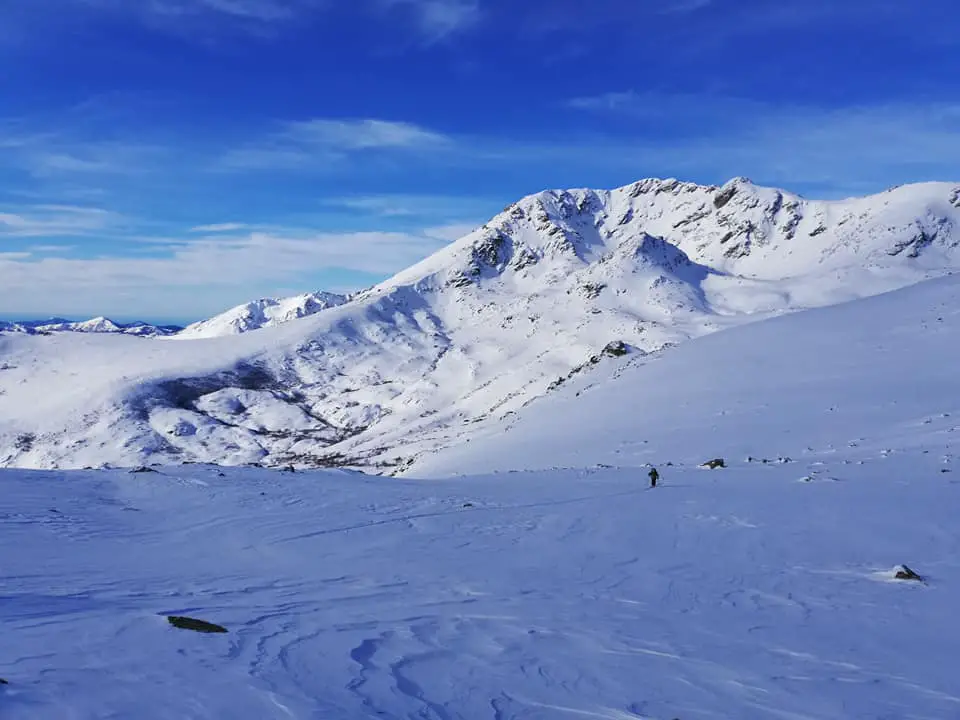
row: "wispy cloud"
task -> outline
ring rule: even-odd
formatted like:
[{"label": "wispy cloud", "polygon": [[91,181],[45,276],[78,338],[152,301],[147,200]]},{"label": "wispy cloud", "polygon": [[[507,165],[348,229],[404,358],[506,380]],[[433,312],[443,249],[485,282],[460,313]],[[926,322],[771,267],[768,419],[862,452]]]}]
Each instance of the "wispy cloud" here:
[{"label": "wispy cloud", "polygon": [[415,24],[425,42],[430,43],[440,42],[477,24],[481,17],[479,0],[379,0],[387,8],[398,8],[412,15]]},{"label": "wispy cloud", "polygon": [[217,223],[197,226],[190,228],[187,232],[194,233],[200,233],[204,234],[211,233],[221,233],[234,232],[246,229],[249,226],[243,223]]},{"label": "wispy cloud", "polygon": [[55,43],[59,37],[91,29],[101,22],[111,25],[121,22],[135,23],[149,30],[213,46],[228,37],[271,40],[286,32],[298,31],[336,0],[3,0],[0,27],[0,50],[16,50],[36,47],[38,42]]},{"label": "wispy cloud", "polygon": [[683,13],[690,13],[704,8],[713,4],[715,0],[672,0],[664,4],[662,12],[674,14]]},{"label": "wispy cloud", "polygon": [[334,165],[355,153],[374,151],[438,150],[449,147],[453,142],[447,136],[410,123],[370,119],[320,119],[287,123],[278,131],[259,141],[228,151],[219,162],[221,169],[251,170],[313,168]]},{"label": "wispy cloud", "polygon": [[137,142],[109,141],[84,137],[84,133],[63,129],[43,132],[21,133],[8,131],[5,135],[0,127],[0,148],[5,149],[5,163],[7,167],[15,166],[35,178],[74,175],[90,176],[97,175],[140,175],[149,172],[163,160],[169,160],[174,154],[171,148]]},{"label": "wispy cloud", "polygon": [[34,205],[25,211],[15,212],[0,212],[0,237],[57,237],[93,235],[119,223],[122,217],[117,214],[100,208],[80,207],[57,205]]},{"label": "wispy cloud", "polygon": [[308,121],[289,123],[284,134],[293,141],[345,151],[390,148],[418,148],[443,146],[450,140],[442,134],[405,122],[394,122],[375,119],[354,119],[346,120],[314,119]]},{"label": "wispy cloud", "polygon": [[[61,16],[70,11],[82,11],[107,17],[132,19],[155,30],[205,40],[225,34],[240,34],[274,40],[281,32],[298,28],[330,11],[341,0],[44,0],[5,0],[6,24],[0,26],[0,40],[16,44],[22,35],[37,26],[57,27],[66,25]],[[426,44],[437,43],[475,26],[481,17],[480,0],[359,0],[353,9],[365,16],[391,16],[395,12],[405,14],[409,20],[411,32]]]},{"label": "wispy cloud", "polygon": [[144,18],[156,18],[168,20],[182,20],[193,16],[212,15],[230,19],[268,23],[288,21],[320,6],[320,0],[145,0],[141,2],[130,2],[126,0],[63,0],[64,2],[104,11],[135,13]]},{"label": "wispy cloud", "polygon": [[307,3],[302,0],[153,0],[149,3],[145,3],[148,11],[169,15],[180,15],[192,13],[211,12],[241,18],[253,19],[268,22],[289,19],[313,3]]},{"label": "wispy cloud", "polygon": [[326,198],[322,200],[324,206],[334,209],[342,209],[381,218],[408,218],[459,219],[471,217],[486,217],[504,203],[489,198],[473,196],[388,194],[348,196]]}]

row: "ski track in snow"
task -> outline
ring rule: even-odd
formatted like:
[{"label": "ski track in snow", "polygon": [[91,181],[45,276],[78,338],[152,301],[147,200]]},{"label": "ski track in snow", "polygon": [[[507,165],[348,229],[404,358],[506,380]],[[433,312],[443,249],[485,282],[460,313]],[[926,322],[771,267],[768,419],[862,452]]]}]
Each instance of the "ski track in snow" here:
[{"label": "ski track in snow", "polygon": [[[563,718],[943,718],[960,716],[960,685],[952,668],[960,630],[954,621],[960,545],[954,526],[959,486],[928,455],[909,451],[855,465],[834,457],[810,466],[738,464],[724,471],[668,467],[662,487],[648,492],[642,471],[619,468],[541,472],[430,482],[374,479],[345,473],[282,473],[194,466],[136,475],[120,472],[3,472],[0,612],[6,636],[0,652],[0,715],[15,720],[53,718]],[[226,625],[229,635],[202,636],[168,627],[161,615],[186,614]],[[878,573],[906,561],[930,578],[922,585],[878,581]],[[798,483],[798,472],[830,473],[835,483]]]}]

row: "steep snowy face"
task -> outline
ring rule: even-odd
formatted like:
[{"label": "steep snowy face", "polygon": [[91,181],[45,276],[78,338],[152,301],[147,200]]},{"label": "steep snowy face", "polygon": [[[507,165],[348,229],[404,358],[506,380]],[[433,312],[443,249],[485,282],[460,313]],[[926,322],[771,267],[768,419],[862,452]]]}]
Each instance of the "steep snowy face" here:
[{"label": "steep snowy face", "polygon": [[924,256],[939,264],[950,257],[960,242],[960,188],[942,183],[903,186],[872,197],[834,202],[810,201],[780,190],[755,186],[748,180],[739,177],[718,188],[671,180],[648,179],[607,193],[585,190],[548,192],[532,196],[512,206],[472,236],[466,264],[457,269],[456,285],[487,276],[491,270],[535,277],[537,264],[546,261],[555,272],[621,256],[623,247],[635,245],[638,237],[649,236],[661,239],[717,273],[777,280],[852,264],[889,264],[889,258],[919,259]]},{"label": "steep snowy face", "polygon": [[[667,180],[647,180],[613,191],[549,191],[525,198],[454,244],[376,287],[344,300],[258,301],[186,330],[180,338],[240,335],[203,342],[153,343],[8,343],[0,388],[6,392],[0,411],[0,465],[67,466],[195,460],[229,463],[350,465],[389,471],[406,467],[415,455],[456,443],[485,425],[495,425],[555,389],[620,363],[714,331],[777,314],[875,294],[911,284],[960,265],[960,187],[942,184],[911,185],[868,198],[817,203],[738,179],[718,188]],[[86,377],[83,387],[50,392],[76,367],[110,367],[98,377]],[[44,413],[32,412],[30,399],[42,388],[48,399]],[[269,327],[298,315],[310,315],[298,321]]]},{"label": "steep snowy face", "polygon": [[196,339],[239,334],[266,327],[270,327],[314,314],[323,310],[344,304],[347,300],[346,296],[322,292],[317,292],[282,299],[270,298],[259,299],[233,308],[215,317],[188,326],[177,337],[181,339]]}]

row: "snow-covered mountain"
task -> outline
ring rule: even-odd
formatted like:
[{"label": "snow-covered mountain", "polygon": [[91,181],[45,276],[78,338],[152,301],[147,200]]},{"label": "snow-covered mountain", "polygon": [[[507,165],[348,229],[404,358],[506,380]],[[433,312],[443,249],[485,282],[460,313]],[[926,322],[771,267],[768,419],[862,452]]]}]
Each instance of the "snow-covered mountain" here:
[{"label": "snow-covered mountain", "polygon": [[[575,378],[507,423],[415,465],[411,478],[377,479],[335,469],[293,473],[196,465],[148,469],[51,472],[0,469],[0,550],[3,558],[0,716],[5,720],[170,720],[280,720],[318,718],[720,720],[956,719],[960,696],[956,657],[960,641],[960,541],[957,530],[960,393],[960,276],[932,280],[892,293],[751,324],[689,342],[656,358],[633,357]],[[225,344],[234,339],[191,343],[135,342],[121,337],[60,336],[44,340],[163,348]],[[514,472],[423,481],[424,477],[496,469]],[[660,486],[648,491],[646,462],[661,469]],[[198,620],[216,624],[221,632],[197,636]],[[724,469],[701,470],[699,465],[723,457]]]},{"label": "snow-covered mountain", "polygon": [[510,206],[484,226],[422,262],[335,308],[258,332],[212,341],[137,343],[111,336],[7,337],[1,341],[0,465],[71,466],[181,461],[358,466],[398,471],[433,451],[464,440],[571,381],[619,363],[718,330],[782,313],[872,295],[911,284],[960,267],[960,186],[938,183],[900,187],[872,197],[820,203],[737,179],[717,188],[669,180],[646,180],[612,191],[575,190],[538,193]]},{"label": "snow-covered mountain", "polygon": [[323,292],[316,292],[285,298],[264,298],[240,305],[212,318],[189,325],[177,337],[183,339],[196,339],[239,334],[266,327],[270,327],[311,315],[323,310],[341,305],[347,302],[347,296]]},{"label": "snow-covered mountain", "polygon": [[0,321],[0,332],[15,332],[29,334],[46,334],[64,332],[121,334],[143,337],[161,337],[170,336],[180,332],[183,328],[172,325],[155,325],[143,322],[119,323],[105,317],[100,316],[86,321],[72,321],[61,318],[55,318],[39,321],[26,321],[6,322]]}]

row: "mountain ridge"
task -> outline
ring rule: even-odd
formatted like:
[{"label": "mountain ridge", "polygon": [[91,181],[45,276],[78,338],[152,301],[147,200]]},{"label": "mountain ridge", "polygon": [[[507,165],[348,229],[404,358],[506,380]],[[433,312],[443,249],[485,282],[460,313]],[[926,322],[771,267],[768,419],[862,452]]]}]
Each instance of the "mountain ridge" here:
[{"label": "mountain ridge", "polygon": [[[905,186],[865,198],[828,202],[812,201],[739,178],[717,187],[650,178],[612,191],[578,190],[537,193],[514,203],[478,229],[407,270],[324,311],[259,331],[211,341],[128,343],[95,338],[44,338],[47,347],[7,339],[8,370],[0,375],[0,387],[12,400],[61,381],[65,359],[75,354],[79,367],[95,365],[108,353],[114,373],[85,379],[84,389],[52,392],[45,415],[0,416],[0,464],[47,467],[192,461],[343,466],[398,472],[420,455],[468,438],[474,427],[495,424],[576,376],[589,377],[598,364],[627,362],[603,351],[615,345],[636,359],[705,334],[779,314],[875,295],[960,268],[960,186],[944,183]],[[76,422],[77,413],[94,422]]]},{"label": "mountain ridge", "polygon": [[277,325],[314,314],[323,310],[345,304],[349,298],[345,295],[318,291],[284,298],[262,298],[236,306],[213,317],[190,325],[177,334],[178,339],[197,339],[239,334]]}]

